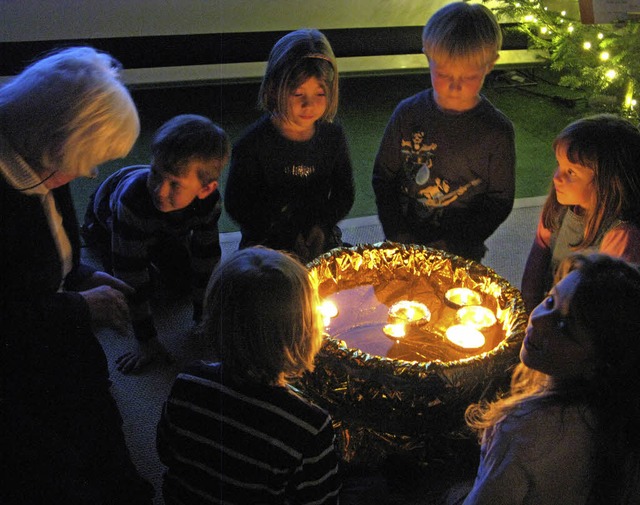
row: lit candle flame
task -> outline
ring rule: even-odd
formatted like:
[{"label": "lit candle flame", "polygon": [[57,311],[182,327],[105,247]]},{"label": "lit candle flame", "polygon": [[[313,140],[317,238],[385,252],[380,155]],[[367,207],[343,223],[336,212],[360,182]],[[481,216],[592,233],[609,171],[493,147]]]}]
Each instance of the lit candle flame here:
[{"label": "lit candle flame", "polygon": [[449,289],[445,294],[445,299],[451,304],[456,307],[461,307],[469,305],[478,305],[482,303],[482,295],[479,293],[468,288],[460,287]]},{"label": "lit candle flame", "polygon": [[403,338],[406,334],[405,329],[405,325],[402,323],[394,323],[392,324],[388,324],[383,327],[383,332],[388,336],[394,338]]},{"label": "lit candle flame", "polygon": [[473,349],[482,347],[485,343],[485,338],[480,331],[473,327],[465,324],[459,324],[449,327],[446,331],[446,336],[449,341],[458,346],[467,349]]},{"label": "lit candle flame", "polygon": [[430,320],[431,313],[425,304],[413,301],[403,300],[392,305],[389,311],[389,315],[392,320],[410,323],[416,323],[424,320],[425,322]]},{"label": "lit candle flame", "polygon": [[323,323],[325,327],[329,326],[332,318],[336,317],[338,313],[338,309],[335,303],[329,300],[323,300],[321,304],[318,306],[318,310],[321,315],[323,319]]},{"label": "lit candle flame", "polygon": [[496,323],[496,318],[493,312],[489,309],[485,307],[476,305],[472,306],[466,306],[459,309],[456,314],[456,320],[458,323],[468,325],[478,329],[488,328],[489,327]]}]

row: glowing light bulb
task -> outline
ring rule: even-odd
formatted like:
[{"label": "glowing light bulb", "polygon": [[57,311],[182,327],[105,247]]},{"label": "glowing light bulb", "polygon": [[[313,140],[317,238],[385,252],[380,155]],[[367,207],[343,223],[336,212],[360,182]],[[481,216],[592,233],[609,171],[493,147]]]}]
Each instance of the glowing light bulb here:
[{"label": "glowing light bulb", "polygon": [[587,41],[583,43],[583,47],[586,51],[587,50],[591,49],[592,45],[591,42]]},{"label": "glowing light bulb", "polygon": [[564,10],[560,12],[561,16],[564,17],[566,16],[567,12]]},{"label": "glowing light bulb", "polygon": [[601,40],[604,38],[604,34],[602,33],[598,33],[597,36],[598,39]]},{"label": "glowing light bulb", "polygon": [[633,97],[633,90],[630,86],[625,95],[624,103],[624,107],[627,109],[631,109],[636,105],[636,101]]},{"label": "glowing light bulb", "polygon": [[617,73],[615,70],[611,69],[610,69],[606,71],[605,75],[607,79],[612,80],[616,78],[617,77]]},{"label": "glowing light bulb", "polygon": [[545,35],[549,32],[548,27],[544,26],[543,25],[540,29],[540,33],[543,35]]},{"label": "glowing light bulb", "polygon": [[610,54],[606,51],[602,51],[604,52],[600,53],[600,58],[602,61],[606,61],[610,58]]}]

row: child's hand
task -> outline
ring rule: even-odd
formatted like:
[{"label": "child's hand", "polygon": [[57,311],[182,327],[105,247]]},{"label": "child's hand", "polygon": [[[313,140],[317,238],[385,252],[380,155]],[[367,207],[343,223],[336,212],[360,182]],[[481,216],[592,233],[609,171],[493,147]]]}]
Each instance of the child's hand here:
[{"label": "child's hand", "polygon": [[442,240],[435,241],[428,244],[427,243],[427,247],[440,250],[447,251],[449,250],[448,246],[446,242],[447,241],[440,239]]},{"label": "child's hand", "polygon": [[125,374],[134,373],[138,373],[150,364],[156,361],[162,361],[165,363],[172,363],[173,359],[166,349],[156,337],[143,342],[136,342],[136,348],[132,351],[126,353],[118,358],[116,362],[118,370]]},{"label": "child's hand", "polygon": [[410,244],[412,241],[411,234],[408,232],[399,232],[393,237],[387,237],[387,241],[388,240],[402,244]]},{"label": "child's hand", "polygon": [[309,257],[307,261],[311,260],[324,252],[325,236],[324,232],[318,225],[314,225],[310,230],[306,238],[305,243],[309,253]]},{"label": "child's hand", "polygon": [[310,252],[305,240],[302,234],[298,234],[295,241],[293,251],[300,259],[304,263],[309,261]]}]

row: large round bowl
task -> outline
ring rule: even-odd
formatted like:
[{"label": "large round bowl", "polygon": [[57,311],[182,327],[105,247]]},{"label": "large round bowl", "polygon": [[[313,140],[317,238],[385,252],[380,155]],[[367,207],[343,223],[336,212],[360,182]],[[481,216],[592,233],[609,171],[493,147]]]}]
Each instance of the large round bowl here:
[{"label": "large round bowl", "polygon": [[[527,320],[520,292],[488,267],[441,251],[421,246],[386,243],[334,249],[309,264],[311,278],[317,283],[321,298],[336,300],[339,316],[327,323],[324,345],[317,358],[315,372],[305,375],[297,385],[305,395],[328,410],[334,418],[343,458],[347,461],[374,463],[390,453],[410,451],[424,461],[446,457],[452,440],[469,437],[464,421],[464,411],[470,403],[492,398],[499,390],[507,387],[512,367],[516,364]],[[495,313],[497,322],[489,335],[485,346],[475,351],[462,350],[440,338],[449,324],[453,324],[453,310],[445,300],[445,293],[452,287],[464,287],[481,293],[484,305]],[[428,305],[431,315],[427,336],[437,342],[417,351],[381,331],[388,311],[398,299],[415,299]],[[353,343],[361,342],[367,351]]]}]

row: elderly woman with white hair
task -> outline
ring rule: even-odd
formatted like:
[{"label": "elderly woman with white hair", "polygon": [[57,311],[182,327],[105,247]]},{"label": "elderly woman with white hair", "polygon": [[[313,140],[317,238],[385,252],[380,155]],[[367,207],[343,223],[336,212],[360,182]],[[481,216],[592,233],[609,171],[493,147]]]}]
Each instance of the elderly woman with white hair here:
[{"label": "elderly woman with white hair", "polygon": [[68,183],[78,177],[94,177],[100,164],[127,155],[139,134],[139,119],[133,100],[118,76],[118,63],[110,56],[85,46],[60,50],[38,60],[0,88],[0,263],[2,270],[0,289],[0,307],[2,390],[0,407],[4,424],[2,432],[2,503],[33,503],[150,504],[154,489],[140,476],[132,463],[121,428],[122,420],[111,393],[106,358],[93,330],[100,326],[123,330],[129,322],[127,298],[132,289],[117,279],[81,263],[78,226]]}]

